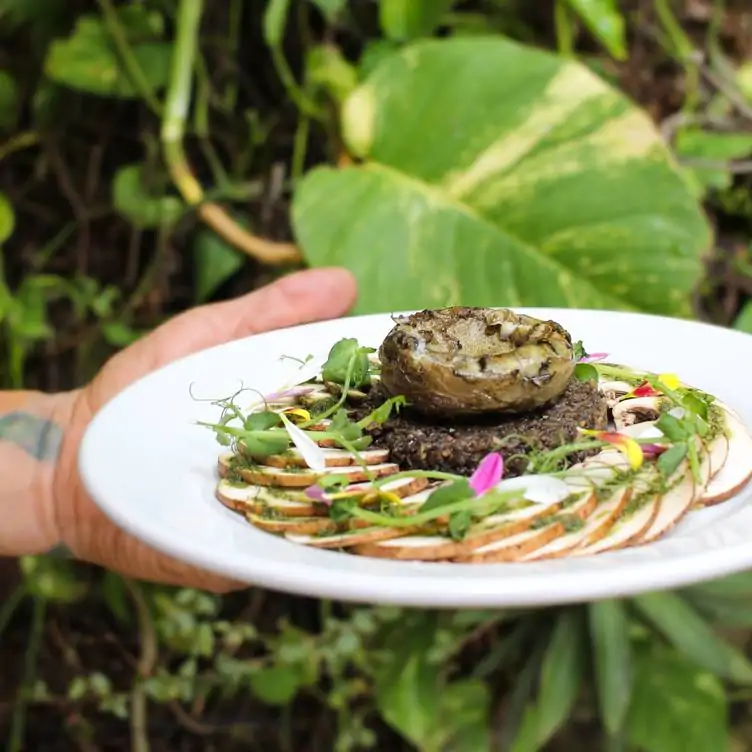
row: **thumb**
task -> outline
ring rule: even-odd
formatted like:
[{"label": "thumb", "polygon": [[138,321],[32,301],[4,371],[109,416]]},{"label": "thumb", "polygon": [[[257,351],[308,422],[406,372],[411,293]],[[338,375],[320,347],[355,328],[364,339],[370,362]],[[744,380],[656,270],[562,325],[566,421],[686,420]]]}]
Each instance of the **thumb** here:
[{"label": "thumb", "polygon": [[321,268],[293,273],[242,297],[224,302],[201,306],[178,315],[114,357],[106,367],[108,388],[114,392],[140,377],[176,359],[241,337],[285,327],[342,316],[352,307],[356,298],[356,285],[354,277],[344,268]]}]

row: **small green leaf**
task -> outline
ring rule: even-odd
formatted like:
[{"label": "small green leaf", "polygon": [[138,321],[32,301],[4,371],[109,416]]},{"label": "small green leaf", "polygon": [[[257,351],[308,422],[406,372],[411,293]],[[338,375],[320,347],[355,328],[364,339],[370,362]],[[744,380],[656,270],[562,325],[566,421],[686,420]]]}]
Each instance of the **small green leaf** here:
[{"label": "small green leaf", "polygon": [[103,600],[112,613],[121,623],[126,625],[131,623],[131,612],[128,595],[122,577],[109,571],[105,571],[102,582],[102,594]]},{"label": "small green leaf", "polygon": [[462,478],[445,485],[440,486],[430,494],[426,501],[420,506],[419,511],[422,512],[430,511],[455,502],[470,498],[474,495],[474,491],[466,478]]},{"label": "small green leaf", "polygon": [[116,173],[113,179],[113,203],[117,211],[137,227],[147,229],[173,223],[179,219],[185,209],[183,203],[178,197],[167,195],[154,195],[144,187],[144,175],[143,164],[131,164],[120,168]]},{"label": "small green leaf", "polygon": [[121,348],[128,347],[141,337],[141,332],[135,330],[125,323],[118,321],[110,321],[102,324],[102,332],[107,343],[114,347]]},{"label": "small green leaf", "polygon": [[262,669],[254,673],[249,677],[252,690],[259,699],[270,705],[286,705],[292,700],[303,685],[299,668],[294,665],[281,665]]},{"label": "small green leaf", "polygon": [[572,8],[584,22],[593,35],[598,39],[615,59],[622,61],[627,58],[624,18],[618,8],[616,0],[567,0]]},{"label": "small green leaf", "polygon": [[542,748],[566,722],[576,702],[582,679],[584,664],[583,639],[583,627],[579,611],[573,607],[561,612],[554,627],[550,642],[544,656],[541,669],[540,686],[537,702],[538,748]]},{"label": "small green leaf", "polygon": [[655,425],[671,442],[680,442],[685,441],[688,437],[688,431],[684,423],[674,416],[667,413],[663,413],[656,422]]},{"label": "small green leaf", "polygon": [[597,368],[593,365],[589,363],[577,363],[574,370],[575,377],[580,381],[590,381],[598,383],[599,379],[599,374]]},{"label": "small green leaf", "polygon": [[471,526],[473,519],[470,510],[463,510],[465,511],[456,512],[450,515],[448,524],[448,528],[450,535],[454,541],[459,541],[463,540]]},{"label": "small green leaf", "polygon": [[[44,67],[46,75],[52,80],[65,86],[92,94],[106,97],[139,98],[141,94],[124,69],[111,41],[109,34],[100,17],[86,14],[78,17],[73,33],[69,37],[55,40],[49,46]],[[169,79],[172,56],[172,45],[165,42],[144,41],[132,44],[130,48],[135,62],[141,70],[152,93],[164,88]]]},{"label": "small green leaf", "polygon": [[345,59],[338,47],[330,44],[313,47],[308,54],[306,64],[306,79],[311,85],[323,88],[337,103],[342,103],[358,85],[358,74],[354,66]]},{"label": "small green leaf", "polygon": [[201,229],[197,234],[193,245],[195,285],[195,295],[198,303],[208,300],[217,289],[232,277],[243,267],[245,259],[241,253],[227,243],[213,231]]},{"label": "small green leaf", "polygon": [[593,660],[599,708],[604,727],[610,736],[615,736],[622,729],[632,694],[633,680],[632,659],[628,617],[621,601],[608,600],[590,604],[588,608],[590,632],[593,646]]},{"label": "small green leaf", "polygon": [[5,194],[0,192],[0,245],[6,242],[13,234],[15,227],[15,213],[13,207]]},{"label": "small green leaf", "polygon": [[244,428],[249,431],[263,431],[272,428],[281,424],[281,419],[278,413],[266,410],[252,413],[245,418],[244,423]]},{"label": "small green leaf", "polygon": [[18,118],[19,110],[19,98],[17,86],[15,81],[11,74],[4,70],[0,70],[0,132],[4,131],[7,132],[12,130],[15,126]]},{"label": "small green leaf", "polygon": [[349,371],[350,371],[350,387],[356,388],[368,382],[370,367],[367,351],[359,345],[358,340],[354,338],[343,338],[334,344],[330,350],[327,360],[322,369],[322,380],[344,385]]},{"label": "small green leaf", "polygon": [[368,427],[374,424],[381,425],[386,422],[393,412],[399,412],[401,407],[407,404],[406,397],[399,395],[388,399],[382,403],[364,418],[359,421],[360,426]]},{"label": "small green leaf", "polygon": [[289,435],[285,432],[269,433],[254,431],[246,433],[242,437],[242,442],[249,455],[257,457],[264,457],[279,454],[284,452],[290,447],[290,442]]},{"label": "small green leaf", "polygon": [[347,475],[337,474],[332,474],[321,477],[316,483],[323,489],[329,491],[333,491],[340,490],[351,483],[350,479]]},{"label": "small green leaf", "polygon": [[667,477],[672,475],[677,469],[683,460],[687,457],[688,451],[688,446],[686,442],[681,442],[673,445],[659,456],[657,463],[658,468],[663,476]]},{"label": "small green leaf", "polygon": [[658,644],[652,644],[638,651],[636,656],[635,689],[627,720],[627,736],[633,748],[645,752],[718,752],[729,748],[726,700],[722,684],[711,674],[698,668],[689,660]]},{"label": "small green leaf", "polygon": [[404,42],[431,35],[454,4],[455,0],[380,0],[379,7],[381,28],[386,37],[397,42]]},{"label": "small green leaf", "polygon": [[269,0],[264,14],[263,23],[264,37],[267,44],[271,47],[276,47],[280,45],[284,35],[284,31],[289,12],[289,6],[290,0]]},{"label": "small green leaf", "polygon": [[752,665],[744,655],[717,635],[706,621],[679,594],[668,593],[653,593],[635,597],[632,602],[639,612],[661,632],[679,650],[683,652],[699,666],[713,672],[719,677],[731,680],[741,684],[752,684]]}]

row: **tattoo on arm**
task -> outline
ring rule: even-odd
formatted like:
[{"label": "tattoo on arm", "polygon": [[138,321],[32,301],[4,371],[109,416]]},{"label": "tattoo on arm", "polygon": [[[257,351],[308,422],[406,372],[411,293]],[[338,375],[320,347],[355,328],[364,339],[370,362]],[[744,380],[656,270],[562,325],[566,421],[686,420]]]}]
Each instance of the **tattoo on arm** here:
[{"label": "tattoo on arm", "polygon": [[52,421],[21,411],[16,411],[0,416],[0,441],[13,444],[21,448],[31,456],[40,461],[53,461],[58,457],[63,437],[63,432],[60,426]]}]

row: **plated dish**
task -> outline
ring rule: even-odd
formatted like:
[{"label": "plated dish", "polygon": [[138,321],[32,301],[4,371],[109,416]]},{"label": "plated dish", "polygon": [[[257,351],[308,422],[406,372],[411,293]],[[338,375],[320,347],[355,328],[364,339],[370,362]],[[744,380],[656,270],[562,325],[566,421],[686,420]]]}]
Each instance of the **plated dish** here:
[{"label": "plated dish", "polygon": [[[215,418],[198,421],[219,443],[215,497],[257,529],[294,545],[369,558],[451,564],[533,563],[554,559],[591,557],[621,549],[651,545],[669,535],[681,521],[699,511],[735,498],[752,479],[752,437],[740,414],[716,396],[685,382],[681,372],[652,372],[613,360],[606,352],[588,353],[585,342],[557,322],[503,309],[448,308],[396,317],[380,342],[344,335],[330,341],[326,358],[310,359],[301,351],[282,355],[301,364],[295,378],[268,391],[247,387],[211,401]],[[250,407],[240,407],[240,397],[255,396]]]}]

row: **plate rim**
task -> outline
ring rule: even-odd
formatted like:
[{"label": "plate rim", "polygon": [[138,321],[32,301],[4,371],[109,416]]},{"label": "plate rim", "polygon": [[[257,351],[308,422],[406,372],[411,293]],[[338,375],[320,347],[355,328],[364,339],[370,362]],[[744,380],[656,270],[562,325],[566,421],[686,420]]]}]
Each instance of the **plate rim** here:
[{"label": "plate rim", "polygon": [[[77,456],[77,468],[84,487],[96,505],[115,525],[154,549],[183,562],[231,579],[281,592],[331,599],[347,602],[435,608],[517,607],[560,605],[623,597],[669,588],[674,589],[720,577],[752,566],[752,545],[744,548],[742,543],[725,548],[722,557],[716,549],[673,553],[667,558],[645,556],[625,564],[618,582],[614,582],[615,567],[587,571],[532,572],[530,568],[543,562],[482,564],[488,575],[464,578],[462,588],[453,588],[450,598],[440,598],[442,587],[448,585],[447,576],[453,583],[469,566],[478,571],[478,564],[437,564],[425,562],[399,562],[394,574],[379,574],[345,570],[335,581],[329,581],[304,561],[284,561],[284,575],[270,567],[243,565],[242,571],[223,559],[211,559],[195,547],[185,546],[164,532],[151,531],[115,504],[110,503],[88,458],[110,413],[145,383],[191,359],[200,360],[221,349],[263,339],[273,339],[282,333],[323,329],[349,321],[355,331],[369,321],[386,320],[415,312],[409,310],[393,313],[386,312],[354,315],[290,326],[237,338],[177,359],[140,377],[111,398],[96,412],[83,434]],[[514,311],[552,318],[563,315],[594,317],[604,314],[622,319],[661,320],[673,326],[720,331],[733,338],[751,335],[708,322],[649,313],[600,309],[521,306],[507,306]],[[420,577],[410,577],[411,587],[391,589],[390,585],[405,568],[424,571]],[[533,586],[532,580],[542,576],[551,584],[545,591]],[[752,505],[729,514],[733,519],[746,511],[752,516]],[[349,555],[331,551],[316,551],[316,554],[340,557]],[[609,558],[620,552],[598,554],[599,561]],[[571,587],[572,578],[580,580],[579,587]],[[504,588],[498,588],[498,578],[506,580]],[[723,524],[723,520],[716,520],[713,525]],[[446,566],[455,574],[447,575]]]}]

